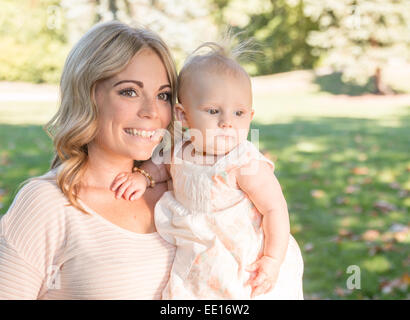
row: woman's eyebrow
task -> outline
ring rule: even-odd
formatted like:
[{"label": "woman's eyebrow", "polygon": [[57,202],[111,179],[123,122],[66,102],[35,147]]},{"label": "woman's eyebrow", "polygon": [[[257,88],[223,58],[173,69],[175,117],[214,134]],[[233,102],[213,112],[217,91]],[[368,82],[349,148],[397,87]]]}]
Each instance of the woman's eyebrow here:
[{"label": "woman's eyebrow", "polygon": [[[144,86],[143,82],[135,80],[122,80],[118,82],[113,85],[113,87],[114,87],[120,84],[129,82],[134,83],[140,87],[141,88],[145,87]],[[159,90],[161,90],[168,87],[170,88],[172,87],[168,84],[167,84],[160,86]]]},{"label": "woman's eyebrow", "polygon": [[168,88],[172,88],[171,87],[169,84],[165,84],[165,85],[160,86],[159,90],[161,90],[168,87]]},{"label": "woman's eyebrow", "polygon": [[134,83],[140,87],[141,88],[145,87],[144,86],[144,85],[141,81],[131,80],[122,80],[118,82],[113,85],[113,87],[114,87],[120,84],[128,82]]}]

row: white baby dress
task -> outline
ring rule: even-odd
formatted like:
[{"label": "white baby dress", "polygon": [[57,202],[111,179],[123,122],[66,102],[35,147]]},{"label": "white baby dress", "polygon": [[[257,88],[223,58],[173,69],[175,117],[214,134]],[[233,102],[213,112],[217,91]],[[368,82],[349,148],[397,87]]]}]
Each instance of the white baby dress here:
[{"label": "white baby dress", "polygon": [[[162,299],[250,299],[251,287],[243,285],[250,278],[250,273],[245,271],[245,267],[256,261],[263,251],[263,240],[262,217],[244,192],[229,183],[231,170],[243,166],[253,159],[257,159],[268,162],[274,171],[274,164],[260,153],[252,143],[245,140],[211,166],[201,165],[176,157],[184,142],[181,141],[175,144],[173,161],[170,168],[173,184],[173,191],[166,191],[155,206],[155,222],[158,233],[167,241],[178,246],[168,282],[162,294]],[[303,299],[302,283],[303,261],[299,247],[292,235],[289,235],[289,242],[287,252],[279,273],[277,282],[273,290],[266,294],[256,297],[256,299]]]}]

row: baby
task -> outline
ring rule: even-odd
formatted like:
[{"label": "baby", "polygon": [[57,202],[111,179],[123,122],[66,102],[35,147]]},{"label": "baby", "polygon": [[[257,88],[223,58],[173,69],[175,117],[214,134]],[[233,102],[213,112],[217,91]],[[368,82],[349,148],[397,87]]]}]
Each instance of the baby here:
[{"label": "baby", "polygon": [[274,164],[260,153],[254,145],[247,140],[250,124],[253,117],[251,81],[244,69],[219,44],[207,43],[199,48],[210,48],[207,54],[193,54],[187,61],[179,74],[178,103],[174,108],[174,114],[185,130],[182,138],[177,140],[170,150],[170,163],[162,163],[155,155],[151,160],[144,162],[138,172],[119,174],[113,182],[112,189],[118,197],[135,200],[155,181],[165,181],[171,178],[173,190],[165,192],[155,206],[155,222],[158,233],[167,241],[178,246],[168,282],[163,292],[162,299],[248,299],[256,296],[260,299],[303,299],[302,284],[303,262],[299,247],[290,233],[288,210],[280,185],[274,174]]}]

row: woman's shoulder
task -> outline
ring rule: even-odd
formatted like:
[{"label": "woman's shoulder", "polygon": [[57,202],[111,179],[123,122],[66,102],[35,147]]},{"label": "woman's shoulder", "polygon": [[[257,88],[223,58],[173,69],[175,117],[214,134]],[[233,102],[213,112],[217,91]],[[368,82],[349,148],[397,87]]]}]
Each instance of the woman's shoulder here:
[{"label": "woman's shoulder", "polygon": [[34,228],[49,225],[51,228],[58,215],[62,215],[68,202],[64,195],[59,188],[56,182],[54,172],[49,172],[43,176],[32,178],[19,190],[6,214],[1,218],[0,229],[0,234],[4,236],[7,233],[18,233],[18,230],[26,229],[35,232]]},{"label": "woman's shoulder", "polygon": [[36,203],[36,204],[53,202],[54,203],[61,202],[65,203],[67,200],[59,187],[58,187],[56,179],[56,171],[52,170],[43,175],[38,177],[30,178],[20,189],[17,194],[15,198],[15,202],[20,202],[30,196],[30,201],[25,204],[30,204]]},{"label": "woman's shoulder", "polygon": [[66,229],[66,201],[63,193],[59,190],[52,172],[50,172],[43,176],[30,179],[18,192],[6,214],[0,219],[0,237],[2,241],[15,250],[19,256],[38,270],[45,270],[46,263],[44,259],[51,257],[54,252],[63,245]]}]

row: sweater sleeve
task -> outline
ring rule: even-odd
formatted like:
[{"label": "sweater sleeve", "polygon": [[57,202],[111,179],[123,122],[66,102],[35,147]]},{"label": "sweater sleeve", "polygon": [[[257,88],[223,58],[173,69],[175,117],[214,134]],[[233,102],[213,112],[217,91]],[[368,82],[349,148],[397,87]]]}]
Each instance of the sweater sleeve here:
[{"label": "sweater sleeve", "polygon": [[62,249],[64,241],[65,222],[64,213],[64,197],[53,181],[37,179],[28,183],[19,191],[8,211],[0,220],[0,299],[37,299],[42,291],[47,289],[47,284],[52,276],[49,271],[53,269],[58,252]]},{"label": "sweater sleeve", "polygon": [[7,241],[4,237],[0,237],[0,300],[11,299],[36,299],[37,297],[43,281],[43,276],[37,269],[32,266],[22,257],[19,254]]}]

